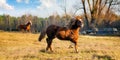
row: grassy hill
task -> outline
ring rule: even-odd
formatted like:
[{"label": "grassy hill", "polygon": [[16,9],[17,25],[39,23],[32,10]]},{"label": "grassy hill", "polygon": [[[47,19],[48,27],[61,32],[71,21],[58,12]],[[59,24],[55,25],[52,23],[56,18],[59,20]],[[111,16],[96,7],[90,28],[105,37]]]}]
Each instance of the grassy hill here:
[{"label": "grassy hill", "polygon": [[61,41],[57,39],[54,39],[53,42],[52,46],[54,51],[55,52],[49,52],[51,51],[45,52],[44,52],[46,47],[46,43],[45,39],[40,42],[38,40],[39,34],[26,33],[16,32],[8,32],[0,31],[0,60],[96,60],[100,59],[103,60],[111,60],[111,59],[115,60],[119,60],[120,58],[120,37],[104,36],[86,36],[80,35],[78,45],[79,53],[74,53],[74,48],[68,48],[71,43],[72,42],[66,41]]}]

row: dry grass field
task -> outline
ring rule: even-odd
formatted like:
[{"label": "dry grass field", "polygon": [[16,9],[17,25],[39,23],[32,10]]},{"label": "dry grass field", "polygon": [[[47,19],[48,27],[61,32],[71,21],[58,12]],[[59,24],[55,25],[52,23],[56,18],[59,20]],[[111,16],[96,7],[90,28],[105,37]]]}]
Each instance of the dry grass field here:
[{"label": "dry grass field", "polygon": [[45,52],[46,44],[46,43],[45,39],[40,42],[38,40],[39,34],[26,33],[16,32],[8,32],[0,31],[0,60],[100,60],[98,59],[103,60],[120,60],[120,37],[113,36],[115,37],[109,36],[86,36],[80,35],[78,45],[79,53],[75,53],[74,50],[75,52],[74,48],[68,48],[71,43],[72,42],[66,41],[61,41],[57,39],[54,39],[53,42],[52,46],[54,51],[55,52],[49,52],[51,51]]}]

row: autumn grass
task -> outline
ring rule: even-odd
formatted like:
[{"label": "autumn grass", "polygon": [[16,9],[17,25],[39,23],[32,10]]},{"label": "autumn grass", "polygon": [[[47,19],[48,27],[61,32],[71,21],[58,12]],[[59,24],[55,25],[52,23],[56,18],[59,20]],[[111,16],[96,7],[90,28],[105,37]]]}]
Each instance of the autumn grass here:
[{"label": "autumn grass", "polygon": [[46,42],[44,38],[40,43],[38,40],[39,34],[26,33],[16,32],[8,32],[0,31],[0,60],[98,60],[99,57],[102,60],[108,60],[112,59],[115,60],[119,60],[120,58],[120,37],[113,36],[115,37],[109,36],[86,36],[80,35],[78,45],[79,53],[75,53],[74,50],[75,52],[74,48],[68,48],[71,43],[72,42],[66,41],[61,41],[57,39],[54,39],[53,42],[52,47],[53,45],[54,52],[49,52],[51,51],[45,52],[46,44]]}]

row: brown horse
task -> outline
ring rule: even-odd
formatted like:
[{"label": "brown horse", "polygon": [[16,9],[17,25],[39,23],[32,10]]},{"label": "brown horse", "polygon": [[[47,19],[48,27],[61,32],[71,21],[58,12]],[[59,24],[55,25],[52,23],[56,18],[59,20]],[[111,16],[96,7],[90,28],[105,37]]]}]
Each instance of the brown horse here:
[{"label": "brown horse", "polygon": [[23,25],[20,25],[19,24],[18,29],[28,31],[29,33],[32,23],[31,21],[28,21],[27,24]]},{"label": "brown horse", "polygon": [[39,37],[39,41],[41,41],[45,36],[46,33],[48,37],[46,40],[47,41],[47,45],[46,52],[49,48],[51,52],[52,51],[53,51],[51,46],[52,42],[52,40],[56,37],[61,40],[67,40],[73,42],[75,45],[75,51],[78,52],[77,45],[78,40],[77,42],[79,35],[79,31],[82,26],[83,26],[83,22],[81,18],[77,17],[76,17],[73,19],[72,20],[70,23],[68,28],[66,27],[62,27],[54,25],[52,25],[48,26],[46,30],[42,31],[40,36]]}]

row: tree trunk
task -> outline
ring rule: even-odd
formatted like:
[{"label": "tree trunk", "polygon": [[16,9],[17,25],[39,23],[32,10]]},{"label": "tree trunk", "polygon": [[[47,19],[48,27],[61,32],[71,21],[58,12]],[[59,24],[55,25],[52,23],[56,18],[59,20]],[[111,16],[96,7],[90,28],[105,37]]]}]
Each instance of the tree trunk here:
[{"label": "tree trunk", "polygon": [[89,23],[86,10],[85,5],[85,0],[82,0],[82,3],[85,16],[86,24],[86,29],[89,29]]}]

